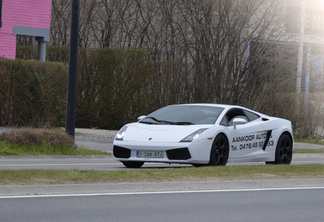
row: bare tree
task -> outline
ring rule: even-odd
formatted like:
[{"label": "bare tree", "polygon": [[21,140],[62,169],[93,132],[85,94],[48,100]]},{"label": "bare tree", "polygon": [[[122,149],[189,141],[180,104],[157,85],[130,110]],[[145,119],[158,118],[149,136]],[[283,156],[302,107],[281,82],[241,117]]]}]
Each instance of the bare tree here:
[{"label": "bare tree", "polygon": [[114,37],[119,26],[119,22],[117,15],[117,4],[121,1],[113,0],[99,0],[101,1],[97,1],[97,6],[96,4],[95,12],[93,15],[93,22],[91,26],[91,28],[93,35],[94,39],[97,43],[98,47],[111,47],[113,46],[112,41],[113,43],[113,35]]},{"label": "bare tree", "polygon": [[51,45],[58,46],[67,46],[69,43],[71,16],[71,0],[53,0],[52,3],[52,9],[51,30]]},{"label": "bare tree", "polygon": [[[151,87],[156,89],[161,103],[195,102],[211,102],[237,104],[243,104],[253,108],[260,108],[264,106],[265,100],[259,99],[259,95],[284,86],[282,79],[282,67],[276,68],[269,65],[264,65],[265,61],[276,47],[267,43],[284,42],[290,37],[285,33],[284,24],[284,4],[279,0],[153,0],[91,0],[82,2],[80,21],[80,47],[103,47],[133,49],[144,48],[150,52],[153,59],[159,62],[152,74],[156,78]],[[53,0],[52,14],[51,45],[68,45],[70,15],[70,0]],[[287,67],[292,62],[286,62]],[[284,55],[281,51],[280,56]]]}]

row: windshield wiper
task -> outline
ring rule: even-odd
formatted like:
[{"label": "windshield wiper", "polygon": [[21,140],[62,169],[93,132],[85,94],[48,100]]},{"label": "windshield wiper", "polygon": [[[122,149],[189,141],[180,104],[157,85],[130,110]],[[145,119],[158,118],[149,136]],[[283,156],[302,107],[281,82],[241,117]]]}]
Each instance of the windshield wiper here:
[{"label": "windshield wiper", "polygon": [[190,122],[175,122],[176,125],[194,125],[194,123]]},{"label": "windshield wiper", "polygon": [[[151,117],[147,117],[145,118],[141,121],[140,122],[140,123],[149,124],[160,124],[161,121],[156,119],[157,118]],[[148,121],[144,121],[147,119],[151,119],[155,121],[156,123]]]},{"label": "windshield wiper", "polygon": [[[158,123],[175,124],[174,123],[169,121],[163,120],[159,120],[154,117],[147,117],[143,120],[147,119],[151,119]],[[141,122],[143,122],[142,120]]]},{"label": "windshield wiper", "polygon": [[140,123],[147,124],[156,125],[160,123],[156,123],[147,121],[140,121]]},{"label": "windshield wiper", "polygon": [[[194,125],[193,123],[189,122],[173,122],[165,120],[159,120],[154,117],[147,117],[144,119],[151,119],[158,123],[163,123],[173,125]],[[154,124],[154,123],[143,121],[140,122],[143,123],[147,123]]]}]

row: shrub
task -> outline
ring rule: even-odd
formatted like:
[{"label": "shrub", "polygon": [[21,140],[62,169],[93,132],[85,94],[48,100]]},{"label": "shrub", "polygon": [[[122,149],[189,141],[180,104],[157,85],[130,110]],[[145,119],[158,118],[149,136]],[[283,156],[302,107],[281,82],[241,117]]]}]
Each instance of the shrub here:
[{"label": "shrub", "polygon": [[72,138],[65,133],[63,132],[56,131],[44,129],[39,129],[24,128],[20,129],[14,130],[0,134],[0,141],[5,141],[9,142],[13,144],[22,145],[41,145],[45,143],[51,146],[59,146],[76,147]]},{"label": "shrub", "polygon": [[[192,76],[189,72],[182,76],[181,64],[175,61],[160,60],[154,59],[154,52],[144,49],[135,49],[131,50],[106,48],[94,49],[79,49],[76,118],[76,127],[95,127],[105,129],[118,129],[125,123],[135,121],[138,116],[148,114],[156,109],[169,104],[200,102],[213,102],[242,105],[269,115],[286,118],[292,121],[295,133],[303,137],[323,136],[323,94],[309,93],[301,95],[294,93],[296,80],[294,74],[296,70],[291,69],[295,60],[281,56],[282,50],[277,50],[278,46],[274,51],[270,50],[262,57],[255,53],[257,57],[249,63],[248,77],[251,81],[244,82],[244,87],[228,88],[225,80],[214,79],[210,84],[201,84],[198,80],[204,78],[204,73],[196,73]],[[42,127],[63,126],[65,122],[68,64],[69,51],[67,47],[53,47],[47,47],[47,60],[60,62],[46,62],[0,59],[0,125],[7,125]],[[36,57],[34,47],[17,47],[17,57],[28,59]],[[216,94],[219,85],[225,85],[224,92]],[[291,56],[295,56],[295,48],[292,48]],[[236,97],[234,93],[239,93],[242,98]],[[272,56],[273,51],[279,56]],[[279,62],[283,57],[286,62]],[[255,48],[261,44],[254,44]],[[222,97],[221,101],[215,97]],[[270,44],[270,49],[274,48]],[[224,76],[228,76],[225,71]]]},{"label": "shrub", "polygon": [[0,120],[1,125],[29,126],[32,127],[47,127],[60,125],[64,124],[65,118],[66,97],[68,68],[66,64],[61,63],[17,60],[0,59],[0,77],[2,81],[0,81],[0,109],[1,113]]}]

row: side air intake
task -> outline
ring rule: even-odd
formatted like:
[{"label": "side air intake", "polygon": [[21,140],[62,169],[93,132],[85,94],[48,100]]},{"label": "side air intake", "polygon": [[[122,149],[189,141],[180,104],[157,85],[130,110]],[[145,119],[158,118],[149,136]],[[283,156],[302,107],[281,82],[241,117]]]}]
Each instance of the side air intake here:
[{"label": "side air intake", "polygon": [[129,149],[117,146],[113,146],[113,153],[114,157],[119,158],[130,158],[131,154],[131,150]]},{"label": "side air intake", "polygon": [[188,148],[178,148],[180,149],[176,149],[168,150],[166,151],[168,159],[173,160],[186,160],[191,158],[190,152],[189,152]]}]

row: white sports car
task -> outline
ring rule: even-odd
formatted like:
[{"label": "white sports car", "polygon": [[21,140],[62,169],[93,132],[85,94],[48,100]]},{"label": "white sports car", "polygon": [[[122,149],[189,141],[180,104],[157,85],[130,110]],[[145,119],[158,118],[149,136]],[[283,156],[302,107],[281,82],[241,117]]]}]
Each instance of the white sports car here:
[{"label": "white sports car", "polygon": [[138,118],[138,122],[127,124],[120,129],[113,142],[113,154],[115,159],[122,162],[126,167],[133,168],[139,168],[146,162],[180,163],[185,164],[191,164],[195,166],[209,165],[214,166],[218,165],[223,166],[227,163],[236,162],[258,162],[263,161],[267,163],[282,164],[290,164],[292,159],[293,147],[293,136],[291,122],[287,120],[262,114],[243,107],[230,105],[206,104],[181,104],[179,105],[172,105],[164,107],[146,116],[142,116]]}]

